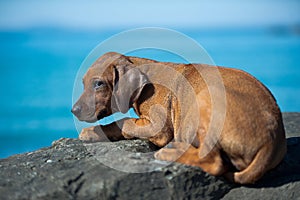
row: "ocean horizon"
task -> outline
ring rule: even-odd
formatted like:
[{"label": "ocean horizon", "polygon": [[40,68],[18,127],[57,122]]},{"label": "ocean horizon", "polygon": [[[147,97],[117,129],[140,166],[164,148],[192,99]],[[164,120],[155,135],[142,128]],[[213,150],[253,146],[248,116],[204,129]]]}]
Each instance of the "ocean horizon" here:
[{"label": "ocean horizon", "polygon": [[[63,137],[77,138],[78,134],[74,123],[73,116],[70,111],[72,107],[72,94],[77,72],[83,61],[97,45],[110,37],[122,31],[117,29],[89,30],[73,30],[57,28],[32,28],[34,29],[8,31],[0,30],[1,54],[0,66],[2,71],[0,81],[1,98],[0,103],[0,158],[4,158],[15,154],[27,152],[51,145],[51,142]],[[283,112],[300,112],[300,102],[298,98],[300,94],[300,68],[299,64],[300,46],[300,35],[299,30],[279,26],[274,27],[225,28],[205,29],[176,29],[202,45],[211,57],[216,65],[241,69],[253,75],[270,89],[277,100],[278,104]],[[183,60],[167,52],[148,49],[130,53],[130,55],[140,56],[161,61],[178,62]]]}]

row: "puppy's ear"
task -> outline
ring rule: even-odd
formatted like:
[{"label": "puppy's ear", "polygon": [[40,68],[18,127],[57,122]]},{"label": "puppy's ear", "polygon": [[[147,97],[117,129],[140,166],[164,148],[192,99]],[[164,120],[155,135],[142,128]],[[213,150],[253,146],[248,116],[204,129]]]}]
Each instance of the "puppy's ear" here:
[{"label": "puppy's ear", "polygon": [[149,83],[147,76],[144,74],[130,62],[128,60],[127,62],[123,61],[125,62],[120,62],[118,66],[114,66],[114,78],[112,103],[115,104],[113,107],[117,107],[119,112],[125,113],[129,110],[129,106],[133,103],[137,101],[144,87],[147,83]]}]

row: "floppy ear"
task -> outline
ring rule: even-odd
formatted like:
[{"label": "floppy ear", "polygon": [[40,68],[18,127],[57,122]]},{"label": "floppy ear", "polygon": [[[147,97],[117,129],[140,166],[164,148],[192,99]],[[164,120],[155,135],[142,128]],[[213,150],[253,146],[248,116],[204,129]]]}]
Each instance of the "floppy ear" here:
[{"label": "floppy ear", "polygon": [[113,96],[113,100],[116,106],[120,112],[125,113],[129,110],[129,106],[133,103],[137,101],[144,87],[147,83],[149,83],[147,76],[140,71],[139,69],[134,67],[132,63],[128,61],[127,62],[123,61],[125,62],[119,62],[117,66],[114,66],[114,73]]}]

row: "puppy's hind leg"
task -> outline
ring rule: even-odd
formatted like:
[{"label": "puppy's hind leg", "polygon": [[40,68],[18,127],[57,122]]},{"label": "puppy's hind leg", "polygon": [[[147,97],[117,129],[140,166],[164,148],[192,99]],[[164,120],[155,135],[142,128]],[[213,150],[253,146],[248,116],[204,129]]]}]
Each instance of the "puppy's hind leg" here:
[{"label": "puppy's hind leg", "polygon": [[199,160],[197,163],[197,167],[198,166],[204,171],[212,175],[217,176],[223,175],[228,169],[227,165],[225,165],[221,155],[220,150],[216,147],[214,147],[208,154],[203,157],[200,156],[202,148],[200,148],[200,150],[198,154]]},{"label": "puppy's hind leg", "polygon": [[227,171],[227,167],[223,165],[223,162],[220,154],[218,150],[215,148],[206,155],[205,157],[201,158],[199,153],[201,149],[195,147],[191,145],[184,143],[176,142],[174,142],[169,144],[168,146],[161,149],[155,154],[155,158],[160,160],[173,161],[179,162],[188,165],[200,167],[202,170],[212,175],[218,176],[221,175]]},{"label": "puppy's hind leg", "polygon": [[270,145],[266,145],[260,149],[257,153],[252,161],[248,167],[243,170],[239,172],[235,172],[231,175],[227,174],[228,177],[231,176],[230,179],[236,183],[243,184],[252,184],[254,183],[263,176],[265,172],[274,167],[275,167],[274,163],[272,163],[272,158],[273,150],[271,146]]}]

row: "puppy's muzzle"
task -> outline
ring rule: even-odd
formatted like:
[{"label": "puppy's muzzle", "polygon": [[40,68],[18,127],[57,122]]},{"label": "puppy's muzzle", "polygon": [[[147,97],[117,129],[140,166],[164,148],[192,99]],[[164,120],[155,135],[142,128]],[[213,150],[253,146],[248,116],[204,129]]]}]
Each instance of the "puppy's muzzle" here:
[{"label": "puppy's muzzle", "polygon": [[81,113],[82,107],[79,105],[74,105],[71,111],[76,117],[79,117]]}]

